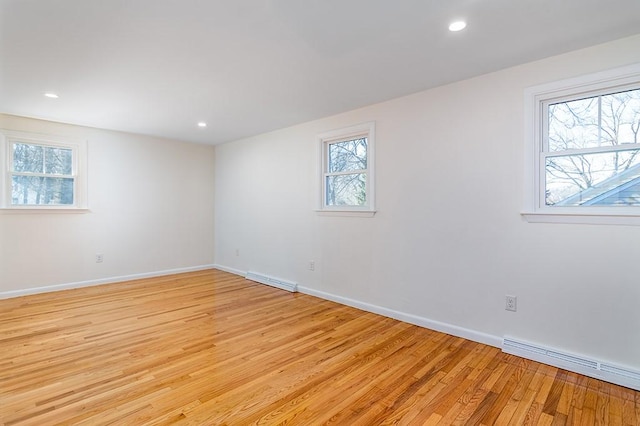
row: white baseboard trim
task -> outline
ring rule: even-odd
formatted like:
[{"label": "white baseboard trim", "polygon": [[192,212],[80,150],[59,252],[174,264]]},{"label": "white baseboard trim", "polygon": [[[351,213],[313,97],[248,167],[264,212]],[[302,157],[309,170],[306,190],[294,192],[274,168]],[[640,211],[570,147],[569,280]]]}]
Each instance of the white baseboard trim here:
[{"label": "white baseboard trim", "polygon": [[[356,308],[369,312],[396,319],[405,322],[499,348],[508,353],[587,376],[640,391],[640,371],[606,362],[594,361],[588,361],[584,366],[582,361],[585,357],[563,353],[559,351],[541,347],[537,345],[527,344],[533,349],[513,347],[518,343],[515,339],[505,338],[458,326],[394,310],[298,285],[297,290],[302,293]],[[216,264],[214,268],[245,277],[247,272],[237,270]],[[597,368],[587,364],[591,362],[597,364]],[[548,351],[553,352],[550,356]]]},{"label": "white baseboard trim", "polygon": [[[502,346],[502,338],[500,337],[461,327],[394,310],[379,306],[370,304],[352,299],[298,285],[296,290],[299,292],[363,310],[399,320],[405,322],[434,330],[499,348]],[[213,266],[220,270],[244,277],[246,276],[248,272],[218,264]]]},{"label": "white baseboard trim", "polygon": [[604,361],[590,358],[537,344],[516,339],[509,337],[505,337],[503,341],[502,350],[507,353],[584,375],[640,391],[640,371],[631,368],[618,365]]},{"label": "white baseboard trim", "polygon": [[202,265],[191,267],[181,268],[120,276],[110,277],[92,280],[82,281],[70,283],[59,284],[48,286],[17,290],[0,292],[0,299],[5,299],[35,294],[51,292],[99,285],[160,276],[191,272],[209,269],[216,269],[215,265],[210,264],[208,265]]},{"label": "white baseboard trim", "polygon": [[360,309],[369,312],[396,319],[405,322],[466,339],[477,342],[500,348],[502,345],[502,338],[497,336],[492,335],[474,330],[461,327],[402,312],[336,295],[312,289],[302,286],[298,286],[299,292]]},{"label": "white baseboard trim", "polygon": [[229,267],[218,264],[213,264],[213,268],[236,275],[243,276],[244,278],[248,271],[244,271]]}]

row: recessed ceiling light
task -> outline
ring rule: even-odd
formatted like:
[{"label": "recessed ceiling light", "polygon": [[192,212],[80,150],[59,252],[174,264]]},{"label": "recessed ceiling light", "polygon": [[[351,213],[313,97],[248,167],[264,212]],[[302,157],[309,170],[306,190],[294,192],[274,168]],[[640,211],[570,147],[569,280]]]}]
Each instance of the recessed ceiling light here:
[{"label": "recessed ceiling light", "polygon": [[463,30],[466,26],[467,25],[465,21],[455,21],[450,24],[448,28],[449,28],[450,31],[455,32]]},{"label": "recessed ceiling light", "polygon": [[48,98],[56,99],[60,97],[57,94],[53,93],[48,92],[50,93],[45,93],[44,96]]},{"label": "recessed ceiling light", "polygon": [[198,127],[204,128],[207,127],[207,123],[203,122],[199,122],[197,123]]}]

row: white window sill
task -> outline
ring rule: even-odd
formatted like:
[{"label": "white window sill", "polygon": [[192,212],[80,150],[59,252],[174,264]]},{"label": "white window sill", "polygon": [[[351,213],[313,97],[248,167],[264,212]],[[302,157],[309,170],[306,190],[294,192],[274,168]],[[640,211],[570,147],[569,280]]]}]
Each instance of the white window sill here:
[{"label": "white window sill", "polygon": [[0,214],[51,214],[49,213],[58,214],[81,214],[88,213],[91,211],[87,208],[59,207],[37,207],[39,208],[31,207],[4,207],[0,209]]},{"label": "white window sill", "polygon": [[365,217],[369,218],[374,216],[376,212],[375,210],[332,210],[326,209],[324,210],[316,210],[316,213],[321,216],[347,217]]},{"label": "white window sill", "polygon": [[640,226],[640,215],[636,214],[613,213],[599,214],[590,213],[586,212],[582,213],[562,212],[528,212],[521,212],[522,217],[528,222],[533,223],[550,223],[573,224],[619,225],[623,225]]}]

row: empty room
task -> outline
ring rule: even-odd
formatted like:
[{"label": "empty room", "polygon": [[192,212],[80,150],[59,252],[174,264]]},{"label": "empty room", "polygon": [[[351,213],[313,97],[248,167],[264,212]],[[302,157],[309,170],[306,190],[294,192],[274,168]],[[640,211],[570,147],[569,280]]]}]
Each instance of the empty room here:
[{"label": "empty room", "polygon": [[0,425],[374,425],[640,425],[640,3],[636,0],[0,0]]}]

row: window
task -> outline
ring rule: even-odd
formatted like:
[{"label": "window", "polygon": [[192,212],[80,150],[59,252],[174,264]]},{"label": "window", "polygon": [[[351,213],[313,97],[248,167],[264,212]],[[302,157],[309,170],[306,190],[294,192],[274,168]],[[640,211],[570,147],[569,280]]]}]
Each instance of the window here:
[{"label": "window", "polygon": [[1,150],[5,158],[3,159],[2,196],[2,207],[6,209],[71,209],[84,208],[86,200],[84,180],[85,154],[84,144],[49,136],[28,134],[2,130]]},{"label": "window", "polygon": [[[589,223],[640,223],[640,65],[633,66],[529,89],[526,97],[528,146],[527,183],[528,203],[525,216],[532,221],[559,221]],[[535,215],[549,215],[545,220]],[[630,221],[620,217],[630,217]]]},{"label": "window", "polygon": [[325,133],[319,136],[321,171],[321,211],[334,212],[341,212],[368,213],[372,215],[374,211],[374,195],[373,191],[374,179],[373,171],[374,147],[374,122]]}]

